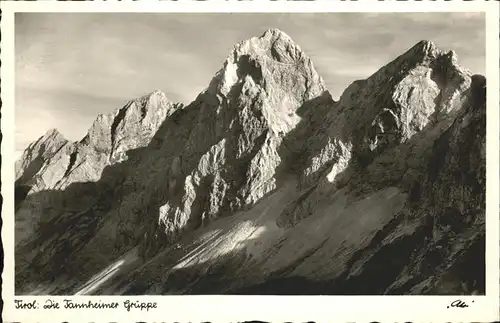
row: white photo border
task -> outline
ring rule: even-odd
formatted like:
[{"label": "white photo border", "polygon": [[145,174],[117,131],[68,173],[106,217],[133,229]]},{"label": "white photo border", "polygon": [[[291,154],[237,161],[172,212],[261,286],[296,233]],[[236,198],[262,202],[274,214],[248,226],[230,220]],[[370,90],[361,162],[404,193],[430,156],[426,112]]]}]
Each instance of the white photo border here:
[{"label": "white photo border", "polygon": [[[0,3],[2,12],[1,27],[1,88],[2,110],[1,126],[2,136],[1,193],[3,198],[2,211],[2,239],[4,251],[4,264],[2,294],[4,305],[2,317],[8,322],[92,322],[175,322],[237,322],[255,320],[274,322],[389,321],[435,322],[474,321],[494,321],[499,319],[500,280],[499,273],[499,150],[499,20],[499,1],[493,1],[342,1],[221,1],[142,1],[126,2],[74,1],[9,1]],[[458,296],[216,296],[34,296],[14,296],[14,115],[14,68],[15,64],[14,41],[14,16],[16,12],[161,12],[170,13],[193,12],[356,12],[484,12],[486,20],[487,135],[486,250],[486,296],[463,296],[459,298],[471,305],[467,308],[446,308]],[[43,310],[16,310],[13,303],[16,299],[43,304],[49,299],[63,303],[64,299],[83,301],[106,302],[116,301],[122,304],[125,300],[157,303],[157,308],[146,311],[128,311],[122,306],[116,309]]]}]

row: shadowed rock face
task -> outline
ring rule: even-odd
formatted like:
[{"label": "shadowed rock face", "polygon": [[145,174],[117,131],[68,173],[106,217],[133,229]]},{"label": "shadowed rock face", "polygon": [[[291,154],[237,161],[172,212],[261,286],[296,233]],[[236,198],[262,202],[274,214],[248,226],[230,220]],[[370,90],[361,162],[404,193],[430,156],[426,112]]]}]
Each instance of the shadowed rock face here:
[{"label": "shadowed rock face", "polygon": [[[353,82],[336,102],[331,98],[308,56],[283,31],[269,30],[262,35],[237,44],[206,89],[190,105],[171,104],[160,91],[133,101],[111,114],[98,117],[83,140],[72,144],[53,130],[28,147],[16,165],[16,292],[24,294],[163,294],[167,293],[353,294],[484,293],[485,144],[485,79],[460,68],[456,53],[442,51],[429,41],[422,41],[366,79]],[[472,273],[464,269],[471,260],[481,268]]]}]

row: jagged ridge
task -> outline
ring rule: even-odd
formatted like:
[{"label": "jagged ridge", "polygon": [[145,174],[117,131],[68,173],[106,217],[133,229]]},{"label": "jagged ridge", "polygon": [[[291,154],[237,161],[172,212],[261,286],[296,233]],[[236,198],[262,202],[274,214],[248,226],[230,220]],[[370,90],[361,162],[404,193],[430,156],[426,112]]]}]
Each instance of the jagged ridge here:
[{"label": "jagged ridge", "polygon": [[[98,116],[84,138],[78,142],[71,142],[63,138],[61,134],[55,129],[51,130],[26,149],[22,157],[16,166],[16,197],[17,208],[16,219],[19,229],[16,233],[16,244],[31,234],[32,230],[40,219],[48,221],[59,216],[60,212],[64,212],[64,205],[58,205],[67,203],[58,198],[46,200],[36,196],[29,197],[39,192],[53,190],[64,190],[72,184],[77,183],[95,182],[100,180],[103,170],[108,166],[121,162],[127,158],[127,152],[146,146],[166,118],[182,105],[170,103],[164,94],[158,90],[147,95],[129,102],[123,107],[108,114]],[[52,211],[48,212],[45,205],[50,203]]]},{"label": "jagged ridge", "polygon": [[[363,256],[364,252],[383,256],[389,249],[382,247],[397,237],[400,229],[394,222],[405,207],[408,194],[426,173],[425,166],[432,157],[434,140],[446,137],[446,131],[458,116],[485,94],[471,93],[471,75],[459,66],[455,52],[443,52],[430,42],[422,41],[367,79],[354,82],[342,95],[339,102],[333,102],[310,59],[284,32],[272,29],[260,36],[237,44],[207,88],[188,106],[170,106],[157,120],[157,126],[130,146],[130,140],[143,133],[148,115],[154,116],[154,100],[163,101],[163,96],[156,93],[135,101],[107,116],[100,116],[74,151],[80,152],[74,159],[72,177],[59,182],[53,187],[66,190],[53,194],[30,194],[39,206],[27,210],[46,219],[39,232],[18,247],[16,259],[16,288],[30,292],[37,289],[28,283],[48,281],[47,273],[58,271],[71,276],[73,285],[63,278],[48,284],[51,293],[66,293],[79,290],[92,273],[119,259],[121,255],[137,246],[139,255],[148,260],[144,268],[133,271],[141,261],[131,260],[127,282],[133,281],[133,286],[109,285],[107,291],[132,290],[142,293],[201,292],[206,281],[220,274],[226,277],[221,285],[210,285],[209,293],[233,290],[270,279],[267,273],[274,277],[301,277],[334,283],[328,287],[330,293],[344,293],[366,285],[361,278],[353,279],[359,271],[374,272],[369,259]],[[92,186],[76,185],[82,173],[96,165],[101,179]],[[192,258],[187,256],[190,251],[203,266],[185,277],[181,273]],[[57,224],[63,234],[48,240],[42,229]],[[151,280],[148,271],[165,274],[155,286],[142,285]],[[188,249],[179,251],[167,247],[179,240]],[[41,206],[48,201],[55,206],[49,217]],[[212,243],[201,233],[221,231]],[[415,230],[425,232],[426,221],[416,220]],[[369,292],[384,293],[389,286],[372,286]],[[259,244],[249,242],[262,229],[273,234],[255,237]],[[402,283],[408,292],[422,280]],[[25,252],[33,244],[43,248],[32,254]],[[443,263],[455,263],[455,256],[440,258]],[[360,252],[351,255],[342,249],[345,245]],[[195,246],[204,241],[210,245],[196,252]],[[373,215],[352,214],[357,207]],[[427,293],[437,283],[425,282]],[[424,245],[416,252],[427,253],[430,247]],[[58,268],[60,256],[65,258],[65,267]],[[88,164],[83,164],[89,155],[97,156]],[[228,215],[234,220],[212,221]],[[391,282],[403,281],[394,275]],[[423,263],[416,255],[413,263]],[[370,207],[371,199],[379,204]],[[236,247],[245,244],[243,252]],[[125,150],[132,158],[124,158]],[[181,287],[172,282],[179,279]],[[336,230],[333,236],[327,230]]]}]

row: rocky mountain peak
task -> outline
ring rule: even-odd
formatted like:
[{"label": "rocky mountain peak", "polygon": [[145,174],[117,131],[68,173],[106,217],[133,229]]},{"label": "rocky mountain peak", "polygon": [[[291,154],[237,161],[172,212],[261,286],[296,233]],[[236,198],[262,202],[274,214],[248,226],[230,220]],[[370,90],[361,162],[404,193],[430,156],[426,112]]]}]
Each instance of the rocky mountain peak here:
[{"label": "rocky mountain peak", "polygon": [[17,178],[23,179],[19,183],[23,182],[32,184],[31,193],[42,189],[55,188],[61,189],[74,182],[83,181],[95,181],[99,179],[104,168],[108,165],[120,162],[128,158],[127,151],[146,146],[166,118],[183,106],[170,102],[163,92],[157,90],[128,102],[124,106],[109,113],[98,115],[84,138],[76,143],[70,143],[55,129],[50,130],[34,143],[30,145],[16,165]]},{"label": "rocky mountain peak", "polygon": [[[225,61],[223,67],[216,75],[209,87],[209,92],[226,97],[230,95],[231,90],[235,90],[235,86],[247,84],[246,89],[258,86],[270,94],[281,86],[282,92],[301,93],[300,97],[288,98],[294,101],[307,100],[312,98],[318,93],[325,90],[323,79],[317,73],[311,60],[287,34],[277,29],[269,29],[259,37],[254,37],[237,44]],[[307,89],[299,89],[305,84],[309,85]]]},{"label": "rocky mountain peak", "polygon": [[235,56],[249,55],[251,56],[274,60],[278,62],[291,64],[295,63],[302,58],[307,58],[305,53],[301,49],[292,39],[289,35],[278,29],[268,29],[259,37],[254,37],[236,44],[232,54]]},{"label": "rocky mountain peak", "polygon": [[[316,196],[325,196],[324,189],[331,193],[348,183],[357,189],[370,186],[381,187],[391,181],[403,186],[407,185],[423,171],[421,165],[432,144],[453,121],[469,105],[471,96],[471,74],[459,65],[456,53],[452,51],[443,51],[430,41],[421,41],[377,71],[367,79],[355,81],[344,91],[339,102],[327,109],[322,126],[313,136],[306,137],[305,152],[309,154],[301,179],[303,189],[315,186]],[[283,219],[294,221],[294,216],[301,217],[310,206],[310,201],[291,208],[293,212],[286,211]],[[365,173],[363,179],[354,180],[361,168]],[[319,202],[312,198],[313,203]],[[373,173],[369,177],[366,173]]]},{"label": "rocky mountain peak", "polygon": [[434,42],[427,40],[422,40],[417,43],[405,53],[402,56],[408,59],[412,58],[422,62],[425,62],[430,60],[434,60],[439,58],[443,59],[453,65],[458,65],[458,57],[457,53],[453,50],[446,51],[438,47]]},{"label": "rocky mountain peak", "polygon": [[[431,41],[420,41],[404,53],[380,69],[366,80],[355,81],[345,91],[339,100],[342,107],[359,106],[364,112],[354,119],[359,124],[361,120],[366,119],[368,123],[374,122],[378,123],[377,118],[384,118],[397,127],[391,130],[396,131],[401,140],[405,141],[428,125],[437,123],[443,120],[452,120],[467,98],[471,81],[471,73],[459,65],[457,54],[453,51],[444,51],[440,49]],[[380,123],[380,127],[387,129],[388,125],[383,126]],[[371,129],[375,134],[380,130]]]},{"label": "rocky mountain peak", "polygon": [[259,38],[275,38],[273,39],[279,38],[283,38],[287,40],[292,43],[293,43],[293,41],[288,34],[287,34],[283,31],[277,28],[270,28],[265,31],[264,32]]},{"label": "rocky mountain peak", "polygon": [[166,94],[160,90],[155,90],[141,97],[131,101],[135,102],[137,105],[142,107],[146,109],[150,109],[152,108],[166,106],[171,102],[168,98]]},{"label": "rocky mountain peak", "polygon": [[47,131],[35,141],[31,143],[30,143],[29,147],[35,147],[46,146],[55,144],[57,145],[58,143],[67,141],[63,134],[59,132],[56,128],[52,128]]},{"label": "rocky mountain peak", "polygon": [[426,57],[435,58],[440,54],[443,52],[438,48],[434,42],[427,40],[422,40],[418,42],[404,54],[402,55],[412,56],[417,57],[422,55]]},{"label": "rocky mountain peak", "polygon": [[49,138],[54,139],[65,139],[63,135],[55,128],[51,128],[53,129],[49,129],[42,137],[42,138],[49,139]]},{"label": "rocky mountain peak", "polygon": [[119,160],[122,156],[124,151],[128,150],[129,146],[144,145],[153,134],[166,117],[175,111],[179,105],[170,102],[165,94],[158,89],[148,94],[133,100],[129,101],[126,105],[107,114],[102,114],[98,116],[89,130],[87,135],[82,141],[82,143],[94,149],[95,151],[109,155],[110,160]]},{"label": "rocky mountain peak", "polygon": [[16,178],[17,184],[26,185],[29,183],[32,176],[41,169],[44,163],[52,158],[62,147],[69,142],[64,137],[57,129],[54,128],[49,130],[26,148],[20,158],[15,164]]},{"label": "rocky mountain peak", "polygon": [[[325,90],[323,81],[316,71],[309,57],[284,33],[273,28],[258,36],[236,44],[206,90],[192,103],[183,110],[190,126],[184,143],[172,153],[167,184],[168,198],[161,201],[159,231],[161,236],[171,241],[177,239],[183,230],[192,229],[222,214],[252,205],[276,187],[276,170],[282,161],[280,154],[283,149],[281,145],[283,138],[298,126],[302,119],[297,110],[307,107],[309,101],[322,95]],[[199,214],[196,199],[207,195],[207,189],[214,192],[213,200],[205,202],[211,204],[210,210]]]}]

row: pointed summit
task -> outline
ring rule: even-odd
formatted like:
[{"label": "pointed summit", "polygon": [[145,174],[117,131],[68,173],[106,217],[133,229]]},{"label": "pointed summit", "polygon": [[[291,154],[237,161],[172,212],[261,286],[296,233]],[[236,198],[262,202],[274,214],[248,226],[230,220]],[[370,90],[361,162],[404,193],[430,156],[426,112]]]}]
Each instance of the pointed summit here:
[{"label": "pointed summit", "polygon": [[283,31],[279,29],[275,28],[268,28],[261,36],[261,38],[272,37],[286,37],[290,39],[291,40],[289,36]]},{"label": "pointed summit", "polygon": [[139,98],[139,100],[145,100],[149,101],[157,99],[163,100],[167,102],[169,101],[167,96],[163,91],[156,89],[155,90]]},{"label": "pointed summit", "polygon": [[52,128],[29,145],[23,152],[19,159],[15,162],[16,183],[23,185],[30,182],[33,178],[42,168],[46,162],[50,161],[60,150],[64,146],[69,142],[57,129]]},{"label": "pointed summit", "polygon": [[166,94],[162,91],[158,89],[156,89],[154,90],[147,95],[152,96],[158,95],[161,96],[166,96]]},{"label": "pointed summit", "polygon": [[[216,94],[223,97],[229,96],[230,92],[235,90],[235,86],[239,85],[249,92],[260,92],[259,88],[263,90],[268,94],[274,93],[291,94],[290,103],[294,105],[313,98],[325,91],[324,81],[317,73],[311,60],[290,37],[279,29],[268,29],[259,37],[254,37],[236,44],[222,67],[209,85],[207,92],[211,94]],[[283,95],[272,95],[272,97],[282,99]],[[296,82],[299,74],[301,82]]]},{"label": "pointed summit", "polygon": [[50,138],[60,140],[65,140],[64,136],[55,128],[50,128],[45,134],[40,137],[41,140],[47,140]]},{"label": "pointed summit", "polygon": [[42,147],[53,147],[51,146],[57,147],[62,145],[68,142],[68,140],[55,128],[51,128],[41,136],[35,141],[29,144],[29,146],[25,149],[24,153],[35,150],[40,150],[41,148],[42,153],[47,149]]},{"label": "pointed summit", "polygon": [[454,69],[459,69],[462,73],[466,73],[466,71],[458,65],[458,57],[455,51],[452,50],[446,51],[437,47],[435,43],[428,40],[421,40],[395,60],[392,62],[405,62],[410,64],[408,65],[432,65],[433,67],[440,66],[447,66]]},{"label": "pointed summit", "polygon": [[59,134],[59,132],[56,128],[52,128],[48,130],[44,135],[44,136],[48,136],[55,135]]},{"label": "pointed summit", "polygon": [[232,54],[236,57],[243,55],[258,56],[264,58],[269,58],[282,63],[293,63],[301,59],[307,59],[307,56],[303,53],[301,49],[292,39],[289,35],[278,29],[268,29],[259,37],[254,37],[239,43],[235,46]]},{"label": "pointed summit", "polygon": [[388,76],[391,76],[385,82],[391,80],[392,84],[396,84],[408,75],[414,68],[431,68],[427,72],[433,72],[429,76],[435,81],[441,84],[446,79],[450,80],[456,78],[462,80],[471,76],[470,72],[459,65],[457,54],[452,50],[446,51],[438,48],[434,42],[427,40],[421,40],[390,62],[381,68],[367,79],[384,79]]},{"label": "pointed summit", "polygon": [[431,55],[437,51],[440,51],[435,44],[435,43],[429,40],[421,40],[413,46],[411,50],[415,51],[416,52],[421,52],[425,53],[429,55],[430,54]]},{"label": "pointed summit", "polygon": [[146,116],[159,109],[168,108],[175,105],[170,101],[165,93],[160,90],[155,90],[143,96],[133,100],[129,101],[125,108],[125,109],[132,110],[127,114],[136,114],[141,116],[141,120],[145,120]]},{"label": "pointed summit", "polygon": [[436,46],[434,42],[427,40],[421,40],[414,45],[405,52],[398,57],[392,62],[388,64],[399,62],[405,62],[405,64],[415,65],[422,64],[422,63],[426,64],[434,60],[443,54],[444,52]]},{"label": "pointed summit", "polygon": [[418,56],[424,55],[425,57],[434,58],[434,59],[443,56],[447,58],[454,63],[456,63],[458,59],[456,52],[452,50],[446,51],[437,47],[435,43],[429,40],[422,40],[417,43],[404,54],[402,55],[408,55],[412,54]]},{"label": "pointed summit", "polygon": [[274,28],[265,31],[258,39],[267,40],[271,42],[272,46],[276,46],[277,42],[281,42],[282,44],[287,43],[291,45],[291,46],[295,46],[298,47],[298,46],[292,39],[289,35],[282,31],[278,29]]}]

